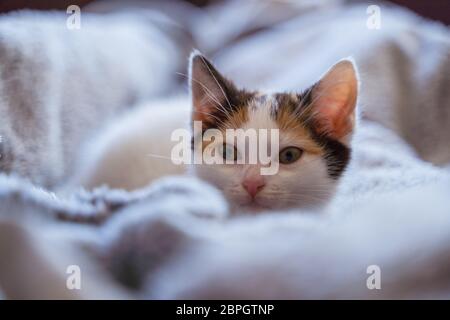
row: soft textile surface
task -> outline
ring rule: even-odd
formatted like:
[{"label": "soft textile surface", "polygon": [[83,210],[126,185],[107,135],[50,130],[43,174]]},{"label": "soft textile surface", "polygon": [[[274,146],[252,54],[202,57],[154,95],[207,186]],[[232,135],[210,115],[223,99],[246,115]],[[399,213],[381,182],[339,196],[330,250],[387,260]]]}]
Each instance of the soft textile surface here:
[{"label": "soft textile surface", "polygon": [[106,124],[111,118],[135,103],[151,97],[165,93],[171,89],[172,83],[182,66],[177,62],[186,56],[186,50],[171,37],[179,31],[169,24],[153,20],[142,14],[112,14],[107,16],[83,14],[81,30],[68,30],[66,26],[67,14],[53,12],[45,13],[22,11],[1,16],[0,23],[0,135],[2,139],[0,146],[0,171],[15,172],[45,186],[54,186],[65,179],[71,171],[82,142]]},{"label": "soft textile surface", "polygon": [[[403,298],[450,297],[449,207],[450,171],[447,165],[450,159],[450,104],[447,89],[450,84],[449,30],[401,10],[382,7],[382,29],[370,30],[365,27],[367,5],[341,6],[339,1],[319,2],[311,7],[276,1],[261,1],[244,8],[233,2],[208,8],[200,19],[197,11],[194,19],[183,21],[201,50],[212,56],[220,69],[243,85],[262,88],[302,90],[338,59],[353,54],[361,73],[360,121],[354,141],[353,160],[335,199],[320,212],[271,212],[257,216],[231,217],[223,198],[217,190],[193,178],[173,177],[156,182],[145,189],[131,193],[103,188],[91,193],[76,190],[69,198],[50,193],[16,177],[1,176],[0,181],[0,284],[6,297],[123,298]],[[83,272],[83,291],[65,290],[66,269],[69,264],[78,264]],[[368,265],[377,265],[381,268],[382,290],[368,290],[366,285]],[[247,17],[241,25],[233,23],[236,10]],[[273,19],[261,19],[269,12],[277,12]],[[35,266],[31,277],[27,265]],[[213,37],[216,41],[206,41],[208,35]]]},{"label": "soft textile surface", "polygon": [[[450,223],[447,206],[450,177],[448,172],[418,160],[411,149],[393,133],[375,124],[366,123],[356,137],[360,144],[339,196],[322,212],[278,212],[257,216],[229,219],[227,207],[219,192],[193,178],[172,177],[156,182],[148,188],[132,193],[99,189],[92,194],[80,193],[70,199],[60,199],[19,179],[3,177],[0,181],[2,245],[0,253],[3,257],[0,280],[7,296],[18,298],[60,297],[73,298],[315,298],[357,297],[362,298],[448,296],[448,230]],[[85,277],[83,291],[67,292],[62,289],[67,265],[79,265]],[[365,284],[367,265],[377,264],[383,269],[383,291],[367,291]],[[28,278],[43,279],[52,286],[29,285]],[[32,276],[14,265],[35,265]],[[77,223],[53,223],[55,215],[61,220],[73,220]],[[397,150],[396,156],[383,152],[386,148]],[[24,252],[34,252],[39,254],[22,256]],[[421,284],[411,288],[412,282]]]}]

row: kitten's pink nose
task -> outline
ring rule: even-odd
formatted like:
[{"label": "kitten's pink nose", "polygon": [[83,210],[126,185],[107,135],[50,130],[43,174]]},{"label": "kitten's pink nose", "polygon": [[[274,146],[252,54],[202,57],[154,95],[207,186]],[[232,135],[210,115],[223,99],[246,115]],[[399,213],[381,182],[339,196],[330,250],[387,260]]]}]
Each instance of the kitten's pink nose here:
[{"label": "kitten's pink nose", "polygon": [[246,190],[253,199],[259,191],[260,192],[263,188],[264,188],[265,184],[263,177],[259,176],[258,177],[254,177],[245,179],[242,183],[242,185]]}]

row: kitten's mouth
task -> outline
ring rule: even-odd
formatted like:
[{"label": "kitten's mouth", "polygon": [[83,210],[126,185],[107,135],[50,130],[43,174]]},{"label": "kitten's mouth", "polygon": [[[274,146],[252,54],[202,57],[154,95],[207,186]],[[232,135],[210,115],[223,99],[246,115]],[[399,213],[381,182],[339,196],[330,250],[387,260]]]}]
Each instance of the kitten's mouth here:
[{"label": "kitten's mouth", "polygon": [[254,199],[253,199],[248,202],[240,206],[241,209],[250,213],[256,213],[267,210],[270,210],[271,208],[265,205],[261,204],[258,200]]},{"label": "kitten's mouth", "polygon": [[227,197],[230,204],[232,204],[233,210],[246,212],[251,213],[257,213],[263,211],[272,210],[273,208],[264,201],[264,198],[256,197],[257,198],[252,198],[248,196],[244,197],[240,194],[236,196],[232,194]]}]

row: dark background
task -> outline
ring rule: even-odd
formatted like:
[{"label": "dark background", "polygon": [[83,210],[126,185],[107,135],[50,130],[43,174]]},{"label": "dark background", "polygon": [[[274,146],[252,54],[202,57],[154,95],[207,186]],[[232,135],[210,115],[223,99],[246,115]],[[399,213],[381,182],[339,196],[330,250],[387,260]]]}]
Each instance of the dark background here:
[{"label": "dark background", "polygon": [[[445,23],[446,25],[450,25],[450,0],[431,0],[427,1],[423,0],[391,0],[390,2],[406,7],[425,17]],[[92,0],[13,0],[0,0],[0,13],[8,12],[14,10],[26,8],[43,10],[56,9],[65,10],[69,5],[74,4],[79,5],[80,7],[94,1]],[[218,0],[184,0],[190,2],[198,6],[203,6],[209,3]]]}]

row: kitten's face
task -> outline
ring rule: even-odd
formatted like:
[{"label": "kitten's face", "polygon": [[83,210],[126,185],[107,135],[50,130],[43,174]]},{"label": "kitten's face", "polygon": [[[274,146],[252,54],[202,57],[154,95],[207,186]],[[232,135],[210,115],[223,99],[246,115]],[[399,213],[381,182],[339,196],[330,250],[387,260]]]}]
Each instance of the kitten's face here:
[{"label": "kitten's face", "polygon": [[[357,80],[355,68],[350,61],[344,60],[335,65],[322,79],[309,89],[300,94],[288,93],[268,94],[239,90],[230,81],[226,79],[203,57],[195,53],[191,58],[191,91],[193,106],[192,120],[202,122],[202,130],[219,129],[225,138],[226,129],[254,129],[257,133],[259,129],[278,130],[278,147],[270,153],[270,164],[262,164],[259,160],[255,163],[249,160],[249,143],[243,145],[232,141],[199,141],[192,146],[203,150],[209,148],[231,160],[232,164],[202,164],[194,165],[194,171],[201,178],[210,182],[222,190],[232,206],[255,211],[266,209],[297,207],[313,207],[327,202],[332,196],[338,181],[350,160],[350,148],[349,144],[354,125],[357,90]],[[261,173],[261,168],[273,165],[276,161],[276,174],[265,175]],[[252,143],[259,144],[263,137],[257,134]],[[237,161],[238,157],[245,157],[244,164]],[[268,151],[272,147],[268,139]]]}]

